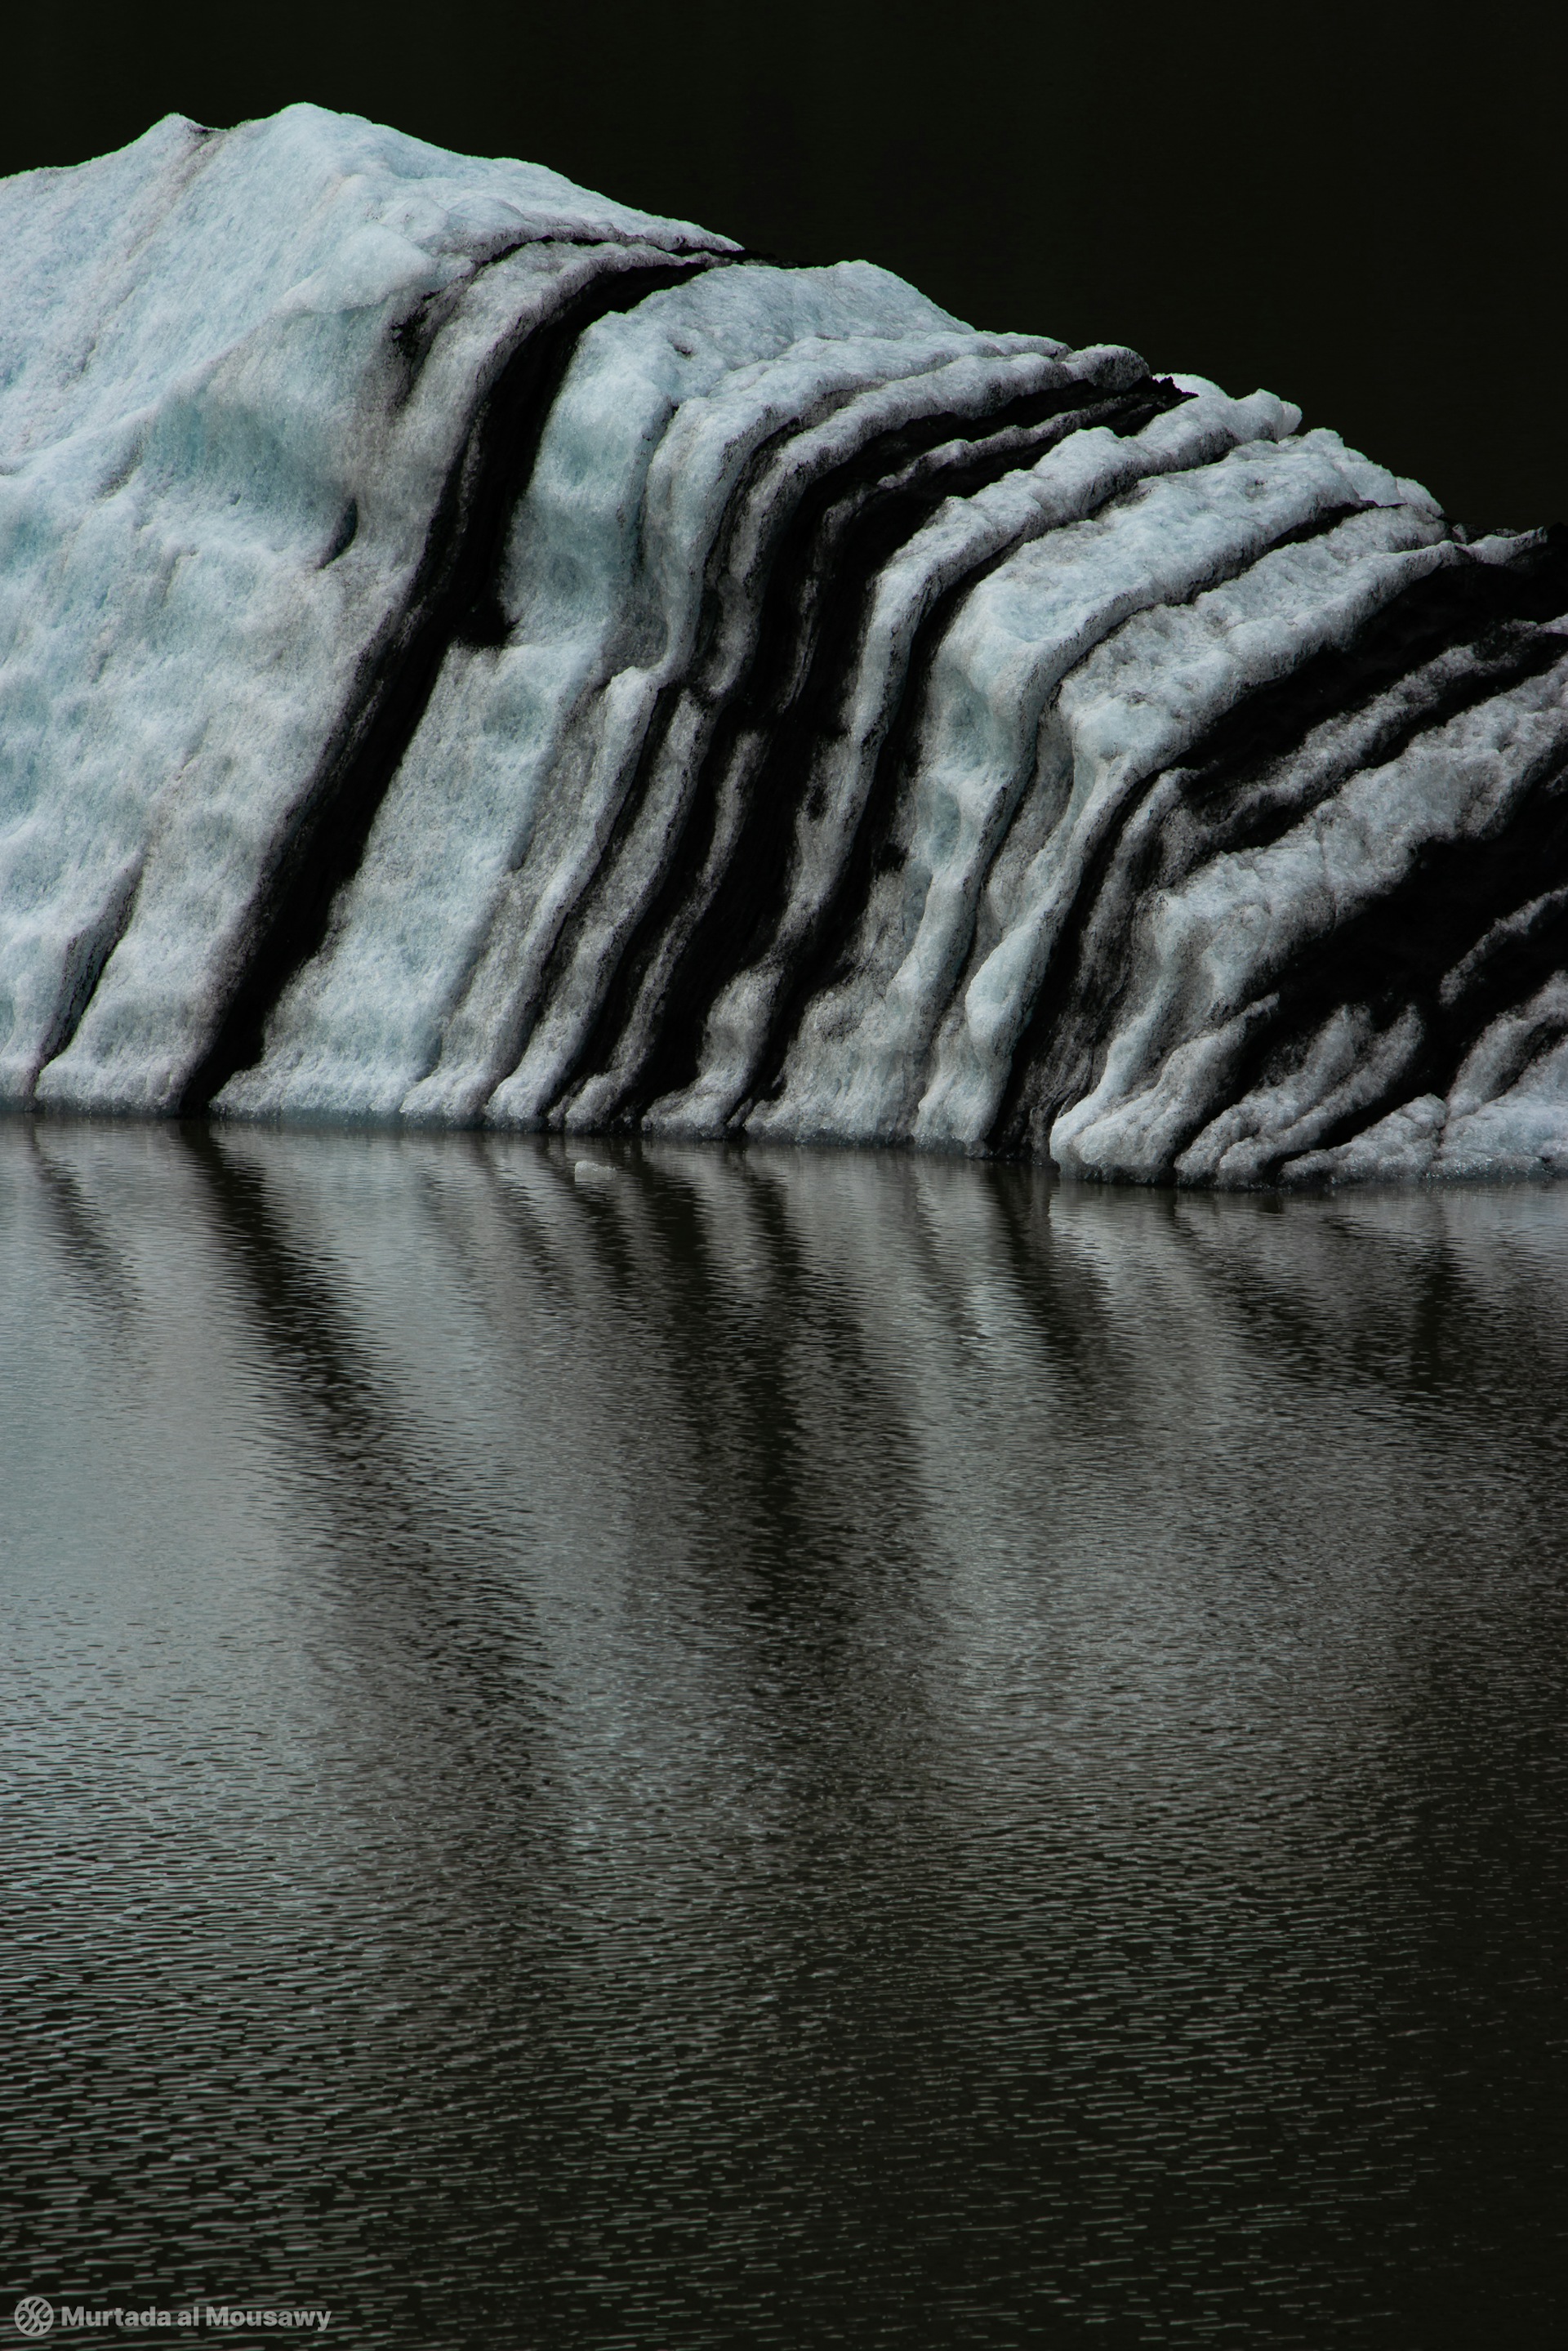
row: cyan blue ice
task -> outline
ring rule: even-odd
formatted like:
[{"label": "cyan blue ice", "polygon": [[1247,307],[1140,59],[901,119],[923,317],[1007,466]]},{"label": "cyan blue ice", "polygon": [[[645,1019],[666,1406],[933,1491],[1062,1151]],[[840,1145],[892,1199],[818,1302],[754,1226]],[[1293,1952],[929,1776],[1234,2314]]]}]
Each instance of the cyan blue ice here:
[{"label": "cyan blue ice", "polygon": [[868,263],[799,270],[751,259],[724,238],[612,204],[534,166],[464,158],[302,106],[225,133],[170,119],[118,156],[0,185],[0,1101],[77,1112],[637,1131],[1020,1152],[1095,1178],[1218,1185],[1568,1171],[1568,561],[1556,531],[1469,541],[1431,500],[1262,392],[1242,401],[1119,349],[974,330]]}]

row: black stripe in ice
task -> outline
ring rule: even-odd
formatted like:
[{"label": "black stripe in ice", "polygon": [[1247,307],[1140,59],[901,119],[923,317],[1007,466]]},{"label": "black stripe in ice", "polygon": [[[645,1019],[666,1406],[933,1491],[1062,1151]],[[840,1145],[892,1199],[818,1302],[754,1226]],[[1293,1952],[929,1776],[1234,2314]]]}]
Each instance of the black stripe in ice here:
[{"label": "black stripe in ice", "polygon": [[522,340],[501,366],[481,402],[439,498],[407,601],[363,658],[352,698],[325,748],[294,827],[260,887],[250,956],[205,1054],[183,1090],[181,1115],[204,1110],[235,1072],[260,1061],[267,1017],[290,978],[321,947],[334,898],[359,866],[377,811],[425,711],[446,653],[454,642],[495,643],[497,626],[497,585],[511,515],[528,485],[549,410],[580,338],[600,318],[629,309],[650,294],[729,261],[729,256],[616,263],[620,248],[609,247],[606,268]]},{"label": "black stripe in ice", "polygon": [[[653,1102],[696,1078],[705,1021],[712,1004],[730,980],[768,951],[787,904],[795,821],[818,743],[835,731],[857,665],[879,571],[948,496],[972,495],[1030,460],[1011,436],[1021,424],[1041,427],[1041,446],[1093,424],[1130,433],[1188,396],[1146,380],[1129,392],[1109,395],[1102,384],[1043,392],[1001,407],[983,420],[946,413],[898,428],[812,486],[799,504],[779,550],[765,601],[752,671],[719,718],[676,852],[620,968],[583,1064],[605,1068],[635,1002],[662,954],[670,962],[651,1047],[622,1089],[620,1118],[631,1123]],[[962,438],[968,445],[949,464],[910,484],[886,478],[913,457]],[[739,795],[744,811],[728,857],[720,868],[711,862],[724,802]],[[779,1011],[785,1022],[798,1018],[791,990]]]},{"label": "black stripe in ice", "polygon": [[[1545,765],[1496,837],[1431,841],[1396,887],[1355,918],[1311,944],[1285,977],[1276,1016],[1259,1030],[1227,1092],[1237,1101],[1270,1076],[1271,1065],[1291,1063],[1339,1006],[1364,1007],[1384,1033],[1412,1010],[1418,1018],[1410,1055],[1390,1073],[1379,1094],[1313,1136],[1313,1152],[1333,1149],[1415,1096],[1448,1096],[1464,1061],[1487,1027],[1568,964],[1568,926],[1563,911],[1568,883],[1568,772],[1558,760]],[[1538,911],[1487,952],[1488,936],[1526,906]],[[1473,958],[1473,976],[1450,998],[1442,984],[1448,974]],[[1271,1182],[1291,1153],[1281,1152],[1260,1162],[1259,1180]]]},{"label": "black stripe in ice", "polygon": [[[1010,1078],[987,1144],[1000,1155],[1044,1155],[1054,1120],[1092,1089],[1122,1004],[1132,910],[1146,889],[1173,887],[1208,857],[1271,845],[1355,771],[1388,762],[1416,738],[1474,705],[1543,671],[1563,656],[1564,640],[1533,626],[1568,611],[1568,529],[1558,527],[1523,543],[1507,564],[1462,558],[1401,591],[1345,648],[1317,653],[1284,679],[1245,695],[1166,776],[1156,776],[1120,815],[1086,870],[1048,972],[1014,1052]],[[1325,764],[1304,788],[1292,789],[1288,766],[1315,728],[1364,712],[1439,655],[1469,647],[1474,657],[1355,745],[1341,765]],[[1296,1018],[1282,1011],[1261,1027],[1249,1059],[1254,1076],[1227,1089],[1239,1099],[1278,1044],[1281,1024]],[[1362,1001],[1348,980],[1336,1001]],[[1445,968],[1471,944],[1469,937],[1448,952]],[[1158,795],[1158,823],[1142,820]],[[1521,885],[1511,905],[1536,893]],[[1194,1134],[1212,1113],[1195,1113]]]},{"label": "black stripe in ice", "polygon": [[[871,787],[842,873],[778,1000],[765,1049],[757,1061],[746,1109],[781,1092],[788,1056],[813,999],[852,977],[853,946],[879,876],[902,865],[904,855],[893,837],[902,791],[915,758],[932,664],[962,601],[1018,550],[1010,544],[984,559],[942,593],[924,617],[915,633],[901,693],[876,760]],[[1159,377],[1123,402],[1115,414],[1085,421],[1106,425],[1120,437],[1130,437],[1190,397]]]}]

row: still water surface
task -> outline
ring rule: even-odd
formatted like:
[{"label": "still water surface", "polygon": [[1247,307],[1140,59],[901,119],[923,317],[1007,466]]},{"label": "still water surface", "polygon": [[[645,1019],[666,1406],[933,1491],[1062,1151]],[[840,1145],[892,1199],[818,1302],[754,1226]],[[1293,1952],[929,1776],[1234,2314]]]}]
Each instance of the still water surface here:
[{"label": "still water surface", "polygon": [[4,1432],[3,2291],[102,2301],[322,2303],[351,2345],[703,2351],[711,2346],[1524,2346],[1563,2339],[1568,2173],[1568,1189],[1271,1201],[1070,1191],[1023,1171],[852,1155],[823,1156],[16,1125],[0,1129],[0,1427]]}]

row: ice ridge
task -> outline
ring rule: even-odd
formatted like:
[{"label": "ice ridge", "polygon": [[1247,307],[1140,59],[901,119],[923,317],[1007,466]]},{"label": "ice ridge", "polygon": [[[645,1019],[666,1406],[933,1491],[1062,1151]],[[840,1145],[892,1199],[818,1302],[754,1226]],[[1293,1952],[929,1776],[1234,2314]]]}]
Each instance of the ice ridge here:
[{"label": "ice ridge", "polygon": [[1081,1177],[1218,1186],[1568,1173],[1568,532],[1468,538],[1431,500],[1265,392],[1240,400],[1118,348],[977,331],[870,264],[790,269],[520,163],[461,158],[354,119],[302,107],[225,132],[171,118],[116,156],[0,183],[0,1095],[12,1109],[894,1144],[1037,1156]]}]

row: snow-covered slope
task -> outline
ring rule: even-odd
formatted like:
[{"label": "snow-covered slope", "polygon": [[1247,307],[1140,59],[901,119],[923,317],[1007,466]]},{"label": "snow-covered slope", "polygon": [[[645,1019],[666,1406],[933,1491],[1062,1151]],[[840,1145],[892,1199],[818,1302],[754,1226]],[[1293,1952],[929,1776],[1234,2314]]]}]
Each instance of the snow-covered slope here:
[{"label": "snow-covered slope", "polygon": [[796,270],[751,260],[721,237],[620,207],[534,167],[459,157],[304,106],[225,133],[170,119],[121,154],[0,186],[0,1101],[76,1111],[595,1127],[1023,1151],[1092,1176],[1208,1183],[1568,1170],[1568,553],[1556,532],[1468,542],[1430,500],[1264,392],[1236,402],[1197,377],[1157,377],[1130,350],[974,331],[869,264]]}]

